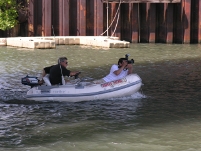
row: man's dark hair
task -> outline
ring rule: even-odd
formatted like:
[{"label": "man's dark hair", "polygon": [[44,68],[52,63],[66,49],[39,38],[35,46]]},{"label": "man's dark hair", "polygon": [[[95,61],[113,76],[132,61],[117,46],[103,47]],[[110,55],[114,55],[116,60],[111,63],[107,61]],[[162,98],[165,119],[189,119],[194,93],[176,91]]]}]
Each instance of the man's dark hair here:
[{"label": "man's dark hair", "polygon": [[58,64],[60,64],[60,63],[65,61],[66,60],[68,59],[65,57],[60,57],[58,60]]},{"label": "man's dark hair", "polygon": [[125,58],[120,58],[118,62],[118,65],[124,61],[122,60],[128,60]]}]

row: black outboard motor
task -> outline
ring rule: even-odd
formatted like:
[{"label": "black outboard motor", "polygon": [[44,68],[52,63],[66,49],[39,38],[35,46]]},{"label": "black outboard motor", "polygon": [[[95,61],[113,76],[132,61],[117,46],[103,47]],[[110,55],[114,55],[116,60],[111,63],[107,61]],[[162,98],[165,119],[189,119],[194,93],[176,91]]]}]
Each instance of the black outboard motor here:
[{"label": "black outboard motor", "polygon": [[35,86],[39,85],[38,81],[39,83],[38,77],[31,77],[27,75],[27,76],[21,79],[21,83],[25,85],[31,86],[31,88]]}]

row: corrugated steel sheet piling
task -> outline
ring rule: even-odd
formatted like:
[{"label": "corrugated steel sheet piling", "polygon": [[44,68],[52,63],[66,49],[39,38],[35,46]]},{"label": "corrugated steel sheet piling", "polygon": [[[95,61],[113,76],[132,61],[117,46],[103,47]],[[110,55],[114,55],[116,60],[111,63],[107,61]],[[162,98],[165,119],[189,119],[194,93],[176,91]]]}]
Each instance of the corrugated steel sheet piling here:
[{"label": "corrugated steel sheet piling", "polygon": [[[111,26],[108,31],[109,35],[117,36],[122,40],[126,40],[135,43],[201,43],[201,0],[120,0],[109,0],[109,15],[108,22]],[[24,32],[28,36],[53,36],[53,31],[56,36],[100,36],[107,28],[107,0],[28,0],[28,6],[29,10],[27,24],[28,29],[24,29],[26,32],[21,29],[17,35],[24,36]],[[0,31],[0,37],[12,35],[12,30],[7,31]],[[120,14],[118,17],[118,8],[120,5]],[[17,28],[13,31],[17,32]],[[106,36],[106,32],[102,35]]]},{"label": "corrugated steel sheet piling", "polygon": [[122,38],[120,37],[122,37],[121,32],[121,28],[122,26],[120,21],[121,19],[121,5],[117,3],[111,3],[111,10],[110,21],[110,25],[113,20],[112,26],[111,24],[110,35],[114,34],[112,35],[114,36]]},{"label": "corrugated steel sheet piling", "polygon": [[139,3],[133,3],[131,6],[131,41],[132,43],[136,43],[140,42],[140,33],[139,28],[140,24],[139,19],[140,14],[139,13]]},{"label": "corrugated steel sheet piling", "polygon": [[59,3],[59,35],[62,36],[69,35],[69,2],[65,0],[60,0],[58,1]]},{"label": "corrugated steel sheet piling", "polygon": [[29,8],[28,21],[28,36],[34,36],[34,1],[32,0],[30,0],[28,6],[29,6],[28,10]]},{"label": "corrugated steel sheet piling", "polygon": [[50,2],[47,0],[42,0],[42,36],[51,36],[52,34],[52,2]]},{"label": "corrugated steel sheet piling", "polygon": [[[199,6],[197,10],[199,11],[197,11],[198,13],[197,22],[198,28],[198,32],[197,30],[198,36],[197,34],[198,38],[198,43],[201,43],[201,1],[199,0],[195,1],[197,0],[194,1],[198,2],[194,5],[198,6]],[[196,4],[197,4],[198,5],[196,5]],[[196,33],[196,32],[195,31],[195,33]]]}]

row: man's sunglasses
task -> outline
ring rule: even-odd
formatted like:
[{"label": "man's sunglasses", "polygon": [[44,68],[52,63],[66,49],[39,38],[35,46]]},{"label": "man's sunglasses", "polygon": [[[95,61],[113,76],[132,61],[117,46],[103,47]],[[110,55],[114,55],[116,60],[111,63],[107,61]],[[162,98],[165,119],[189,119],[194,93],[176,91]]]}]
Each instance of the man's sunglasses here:
[{"label": "man's sunglasses", "polygon": [[68,62],[63,62],[66,64],[68,64]]}]

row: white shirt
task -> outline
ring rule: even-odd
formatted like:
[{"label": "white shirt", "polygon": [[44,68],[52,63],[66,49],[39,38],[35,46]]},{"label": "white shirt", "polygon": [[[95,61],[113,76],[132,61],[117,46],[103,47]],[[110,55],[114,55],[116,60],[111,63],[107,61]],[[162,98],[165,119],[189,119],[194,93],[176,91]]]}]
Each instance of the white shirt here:
[{"label": "white shirt", "polygon": [[119,75],[115,75],[114,72],[115,71],[119,69],[118,67],[119,66],[115,64],[113,65],[112,66],[110,70],[110,73],[102,79],[106,82],[108,82],[120,79],[125,78],[123,77],[127,76],[128,72],[128,70],[122,70],[122,71]]}]

